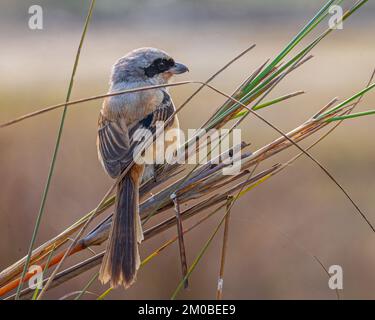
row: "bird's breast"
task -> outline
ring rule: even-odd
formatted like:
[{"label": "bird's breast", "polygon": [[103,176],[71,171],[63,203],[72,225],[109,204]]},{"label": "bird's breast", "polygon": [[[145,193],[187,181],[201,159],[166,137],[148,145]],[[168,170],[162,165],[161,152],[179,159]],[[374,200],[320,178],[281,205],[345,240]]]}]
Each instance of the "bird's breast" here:
[{"label": "bird's breast", "polygon": [[[103,103],[102,114],[108,119],[116,119],[119,117],[125,118],[127,126],[131,127],[132,125],[137,123],[155,110],[160,105],[163,100],[163,92],[159,89],[151,89],[145,91],[133,92],[107,98]],[[116,87],[110,90],[110,93],[117,92],[129,89],[133,89],[133,86],[126,86]],[[143,85],[138,85],[134,88],[141,87]]]}]

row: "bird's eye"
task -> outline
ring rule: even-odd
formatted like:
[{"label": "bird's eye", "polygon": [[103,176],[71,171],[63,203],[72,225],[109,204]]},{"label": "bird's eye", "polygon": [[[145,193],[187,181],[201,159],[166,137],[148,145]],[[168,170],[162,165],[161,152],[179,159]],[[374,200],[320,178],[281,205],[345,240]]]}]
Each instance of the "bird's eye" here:
[{"label": "bird's eye", "polygon": [[164,71],[168,70],[169,68],[169,67],[166,62],[165,60],[161,60],[158,64],[158,69],[163,72]]}]

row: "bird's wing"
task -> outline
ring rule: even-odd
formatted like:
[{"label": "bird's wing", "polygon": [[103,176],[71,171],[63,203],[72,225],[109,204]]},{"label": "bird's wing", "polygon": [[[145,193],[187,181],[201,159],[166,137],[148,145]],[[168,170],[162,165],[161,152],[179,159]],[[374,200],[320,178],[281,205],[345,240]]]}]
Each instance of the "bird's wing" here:
[{"label": "bird's wing", "polygon": [[99,118],[97,142],[98,152],[99,159],[100,159],[104,168],[111,177],[114,178],[118,176],[124,168],[130,163],[132,155],[130,152],[130,146],[128,129],[124,119],[119,117],[117,120],[108,120],[100,114]]},{"label": "bird's wing", "polygon": [[119,117],[115,120],[107,120],[101,113],[99,117],[98,132],[97,146],[98,144],[98,154],[103,166],[109,175],[113,178],[119,176],[124,169],[132,162],[135,148],[145,142],[138,138],[133,141],[134,133],[140,129],[147,129],[152,134],[154,134],[156,130],[155,125],[157,121],[166,121],[173,113],[175,108],[171,99],[168,93],[164,91],[164,96],[163,100],[154,112],[149,114],[129,128],[127,126],[124,118]]}]

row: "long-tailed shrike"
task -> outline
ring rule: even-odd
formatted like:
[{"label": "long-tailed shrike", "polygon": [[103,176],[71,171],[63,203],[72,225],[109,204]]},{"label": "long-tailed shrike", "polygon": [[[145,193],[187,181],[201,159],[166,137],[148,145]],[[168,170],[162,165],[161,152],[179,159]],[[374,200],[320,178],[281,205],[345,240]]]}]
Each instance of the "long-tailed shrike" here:
[{"label": "long-tailed shrike", "polygon": [[[133,159],[133,136],[135,129],[142,128],[150,129],[155,127],[156,121],[165,121],[176,111],[166,87],[148,90],[109,97],[104,100],[99,116],[98,125],[97,146],[99,159],[108,175],[114,178],[118,178]],[[106,252],[101,266],[99,279],[104,283],[110,282],[111,286],[115,287],[122,284],[126,289],[135,281],[137,271],[140,265],[138,245],[143,239],[143,235],[139,212],[139,188],[144,172],[144,165],[135,163],[118,185],[112,226]],[[174,74],[179,74],[189,71],[187,67],[180,63],[176,63],[166,52],[153,48],[142,48],[132,51],[120,59],[114,64],[110,80],[110,93],[118,91],[153,85],[166,84]],[[166,130],[179,127],[177,116],[167,124]],[[166,143],[165,148],[169,147]]]}]

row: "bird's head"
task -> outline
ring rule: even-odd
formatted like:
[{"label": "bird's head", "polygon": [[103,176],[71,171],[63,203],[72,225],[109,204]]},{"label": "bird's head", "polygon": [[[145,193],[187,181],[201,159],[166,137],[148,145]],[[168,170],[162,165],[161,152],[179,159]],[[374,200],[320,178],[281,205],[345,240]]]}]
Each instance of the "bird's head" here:
[{"label": "bird's head", "polygon": [[113,84],[121,82],[148,82],[155,85],[167,83],[170,78],[174,75],[184,73],[190,70],[186,66],[181,63],[175,62],[174,59],[165,52],[161,50],[147,47],[148,48],[140,48],[132,51],[117,61],[113,67],[111,80]]}]

